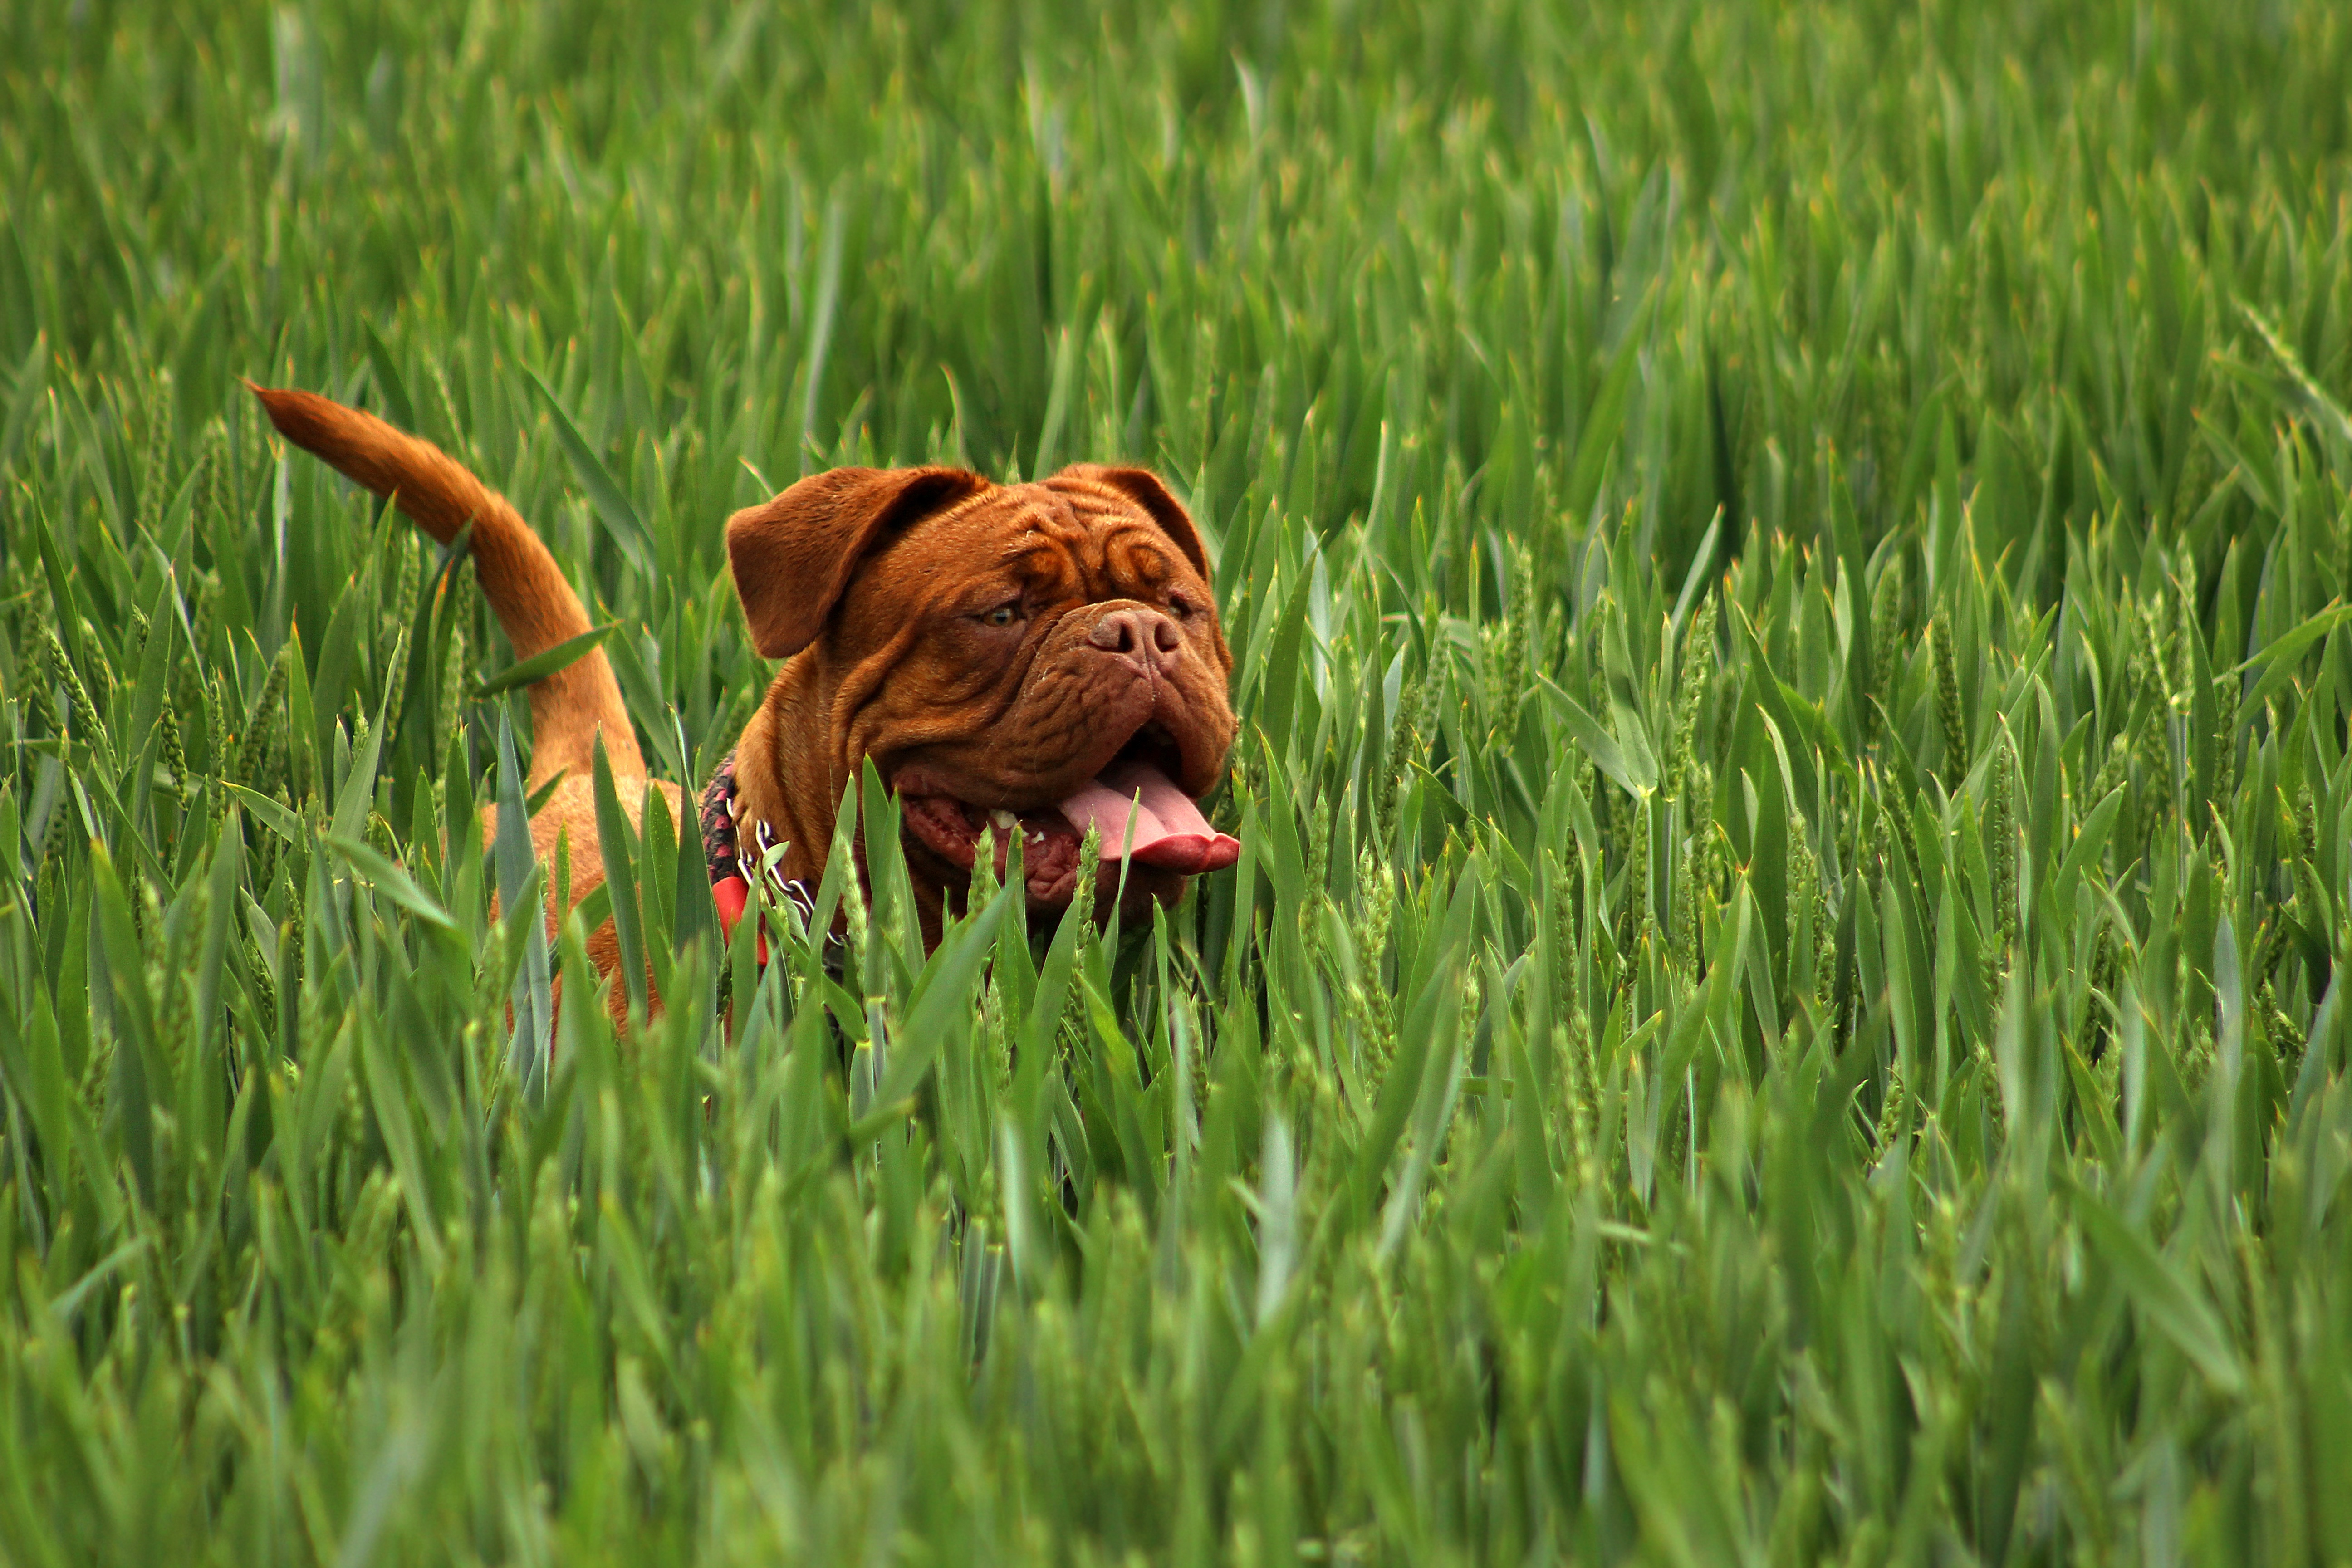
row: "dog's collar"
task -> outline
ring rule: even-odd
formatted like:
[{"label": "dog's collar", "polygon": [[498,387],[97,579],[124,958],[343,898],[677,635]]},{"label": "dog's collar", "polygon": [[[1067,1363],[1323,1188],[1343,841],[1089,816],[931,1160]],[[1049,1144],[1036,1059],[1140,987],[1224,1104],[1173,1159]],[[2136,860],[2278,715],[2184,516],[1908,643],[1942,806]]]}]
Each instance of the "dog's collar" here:
[{"label": "dog's collar", "polygon": [[[762,819],[752,823],[753,858],[747,868],[739,849],[739,829],[743,809],[735,779],[735,755],[731,751],[719,763],[701,795],[700,825],[714,900],[720,919],[722,940],[730,940],[750,900],[751,886],[746,872],[758,876],[773,842],[769,824]],[[805,882],[782,877],[779,868],[766,870],[769,887],[779,900],[790,902],[799,910],[804,922],[814,923],[816,901]],[[764,965],[769,953],[764,931],[757,940],[757,961]]]}]

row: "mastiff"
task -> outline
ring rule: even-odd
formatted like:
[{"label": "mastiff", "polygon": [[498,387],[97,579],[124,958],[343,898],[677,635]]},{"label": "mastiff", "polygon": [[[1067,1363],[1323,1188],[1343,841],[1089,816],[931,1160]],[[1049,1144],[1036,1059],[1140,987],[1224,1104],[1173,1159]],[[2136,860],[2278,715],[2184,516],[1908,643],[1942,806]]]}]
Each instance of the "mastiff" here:
[{"label": "mastiff", "polygon": [[[800,903],[822,874],[845,787],[871,760],[899,804],[904,847],[927,943],[936,943],[951,900],[961,903],[985,834],[1000,877],[1017,835],[1029,910],[1050,917],[1075,899],[1085,832],[1099,834],[1097,908],[1108,908],[1123,878],[1128,911],[1178,900],[1191,877],[1234,864],[1239,845],[1212,827],[1196,803],[1220,781],[1237,725],[1226,694],[1230,669],[1198,529],[1165,485],[1143,468],[1076,464],[1039,481],[1004,486],[957,468],[838,468],[807,478],[727,522],[728,562],[755,650],[781,664],[728,759],[702,789],[698,814],[720,915],[730,930],[762,873]],[[468,525],[478,584],[520,661],[588,631],[586,609],[541,541],[505,499],[438,448],[368,414],[301,391],[254,388],[278,431],[399,510],[445,545]],[[603,880],[590,764],[600,734],[625,807],[635,813],[648,779],[611,666],[600,648],[530,686],[532,793],[553,784],[530,827],[542,857],[569,834],[575,903]],[[618,963],[609,921],[589,943],[601,973]],[[680,786],[655,780],[682,823]]]}]

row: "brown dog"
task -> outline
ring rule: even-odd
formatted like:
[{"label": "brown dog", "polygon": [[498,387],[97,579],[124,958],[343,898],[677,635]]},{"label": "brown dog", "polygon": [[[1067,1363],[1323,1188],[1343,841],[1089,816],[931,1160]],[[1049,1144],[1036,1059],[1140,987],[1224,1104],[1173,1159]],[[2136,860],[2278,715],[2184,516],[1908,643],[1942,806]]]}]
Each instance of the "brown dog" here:
[{"label": "brown dog", "polygon": [[[1239,846],[1210,827],[1194,803],[1218,783],[1237,726],[1226,696],[1232,658],[1221,634],[1198,531],[1165,487],[1147,470],[1076,464],[1042,481],[1007,487],[949,468],[843,468],[811,477],[729,521],[725,535],[732,575],[758,652],[784,662],[705,800],[705,835],[783,844],[781,877],[811,887],[821,877],[845,785],[870,758],[901,803],[905,849],[928,943],[937,943],[950,895],[969,884],[982,829],[993,828],[1000,873],[1010,833],[1022,835],[1028,907],[1052,912],[1074,899],[1083,831],[1099,830],[1106,908],[1126,851],[1129,903],[1175,900],[1192,875],[1232,864]],[[436,447],[362,412],[299,391],[254,388],[279,432],[399,509],[445,544],[468,522],[479,584],[520,660],[589,630],[587,613],[544,545],[506,500]],[[590,768],[600,731],[623,803],[635,812],[646,773],[617,684],[600,649],[531,687],[532,789],[562,775],[531,826],[541,856],[570,834],[575,902],[602,881]],[[590,952],[604,972],[616,961],[609,923]],[[714,885],[734,868],[712,849]],[[681,816],[679,787],[655,781]]]}]

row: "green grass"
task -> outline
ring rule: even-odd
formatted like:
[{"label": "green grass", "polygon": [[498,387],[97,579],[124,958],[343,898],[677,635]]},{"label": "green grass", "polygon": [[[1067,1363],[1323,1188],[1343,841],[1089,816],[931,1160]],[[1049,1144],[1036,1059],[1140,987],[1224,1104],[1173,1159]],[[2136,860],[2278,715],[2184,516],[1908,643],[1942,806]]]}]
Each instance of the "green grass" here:
[{"label": "green grass", "polygon": [[[1991,4],[1162,6],[220,5],[0,7],[0,1560],[82,1562],[2319,1563],[2352,1560],[2352,1032],[2335,970],[2351,950],[2352,15],[2339,5]],[[1245,735],[1218,810],[1249,851],[1150,930],[1027,941],[994,902],[923,958],[881,804],[847,981],[713,950],[694,836],[650,816],[625,886],[672,1011],[617,1040],[594,1007],[562,1011],[551,1075],[510,1069],[549,981],[586,988],[577,921],[550,954],[488,910],[532,873],[478,842],[472,804],[511,795],[520,697],[471,694],[509,661],[459,568],[324,470],[263,440],[238,374],[355,397],[463,454],[543,529],[589,599],[658,772],[698,783],[761,686],[718,548],[729,510],[832,462],[950,458],[1009,476],[1086,456],[1159,466],[1213,539]]]}]

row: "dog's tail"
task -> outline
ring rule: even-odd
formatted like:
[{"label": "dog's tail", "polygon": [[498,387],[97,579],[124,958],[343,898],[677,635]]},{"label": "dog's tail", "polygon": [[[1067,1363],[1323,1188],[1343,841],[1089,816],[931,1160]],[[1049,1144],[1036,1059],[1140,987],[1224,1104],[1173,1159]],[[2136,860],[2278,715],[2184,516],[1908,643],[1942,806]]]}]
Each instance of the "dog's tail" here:
[{"label": "dog's tail", "polygon": [[[544,544],[504,498],[434,445],[399,430],[374,416],[306,392],[251,386],[280,434],[377,495],[388,499],[436,540],[446,544],[470,521],[474,526],[469,543],[481,590],[507,634],[520,662],[592,629],[584,607]],[[533,730],[531,784],[536,786],[567,768],[585,778],[599,730],[616,776],[643,776],[643,760],[615,679],[601,647],[529,688]]]}]

